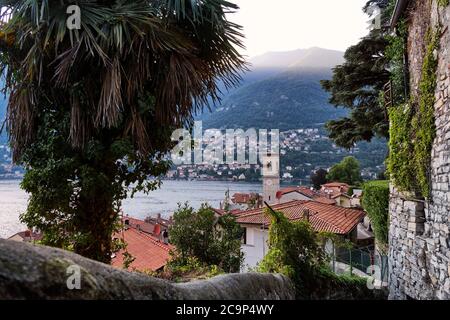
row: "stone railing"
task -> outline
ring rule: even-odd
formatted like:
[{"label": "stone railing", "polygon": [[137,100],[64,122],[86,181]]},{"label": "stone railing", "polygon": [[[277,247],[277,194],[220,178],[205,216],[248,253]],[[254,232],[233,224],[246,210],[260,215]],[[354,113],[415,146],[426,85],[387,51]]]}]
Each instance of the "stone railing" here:
[{"label": "stone railing", "polygon": [[252,273],[223,275],[209,280],[180,284],[176,284],[142,274],[120,270],[107,265],[90,260],[69,252],[58,249],[5,240],[0,240],[0,299],[128,299],[151,300],[182,300],[186,299],[219,300],[234,300],[295,299],[295,289],[290,280],[281,275]]}]

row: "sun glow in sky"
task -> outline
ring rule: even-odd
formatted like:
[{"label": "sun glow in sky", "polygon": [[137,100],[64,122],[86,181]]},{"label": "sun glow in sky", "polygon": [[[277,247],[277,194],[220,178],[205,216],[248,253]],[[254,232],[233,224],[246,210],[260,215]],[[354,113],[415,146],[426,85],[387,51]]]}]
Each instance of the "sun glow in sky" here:
[{"label": "sun glow in sky", "polygon": [[368,33],[368,23],[369,17],[362,12],[362,8],[368,0],[230,0],[240,6],[240,10],[236,13],[230,15],[229,20],[242,25],[246,36],[245,42],[247,49],[245,54],[251,57],[270,51],[286,51],[317,46],[324,48],[344,51],[349,46],[357,43],[359,39]]}]

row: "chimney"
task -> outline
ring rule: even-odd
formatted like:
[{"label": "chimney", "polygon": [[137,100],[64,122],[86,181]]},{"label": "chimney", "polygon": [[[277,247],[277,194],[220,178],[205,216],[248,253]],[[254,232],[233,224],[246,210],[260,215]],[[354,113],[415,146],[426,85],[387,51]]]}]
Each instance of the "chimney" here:
[{"label": "chimney", "polygon": [[310,211],[307,209],[306,208],[303,212],[304,216],[309,223],[310,220]]},{"label": "chimney", "polygon": [[169,244],[169,238],[168,231],[165,229],[162,233],[163,240],[164,244]]},{"label": "chimney", "polygon": [[155,236],[160,237],[161,233],[161,226],[158,224],[157,223],[154,227],[153,234]]}]

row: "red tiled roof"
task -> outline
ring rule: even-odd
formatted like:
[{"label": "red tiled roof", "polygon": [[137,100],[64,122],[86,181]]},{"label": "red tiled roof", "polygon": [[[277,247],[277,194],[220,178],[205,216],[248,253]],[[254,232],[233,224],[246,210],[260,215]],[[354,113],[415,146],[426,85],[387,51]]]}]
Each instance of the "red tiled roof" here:
[{"label": "red tiled roof", "polygon": [[[118,237],[123,238],[128,245],[127,250],[135,259],[128,269],[132,270],[134,269],[142,271],[150,270],[153,271],[159,270],[165,266],[170,258],[169,251],[175,247],[160,242],[154,237],[144,232],[129,227],[128,229],[115,236]],[[115,256],[112,260],[112,265],[121,268],[123,267],[123,249],[115,254]]]},{"label": "red tiled roof", "polygon": [[262,198],[259,194],[255,193],[235,193],[232,197],[231,199],[233,203],[238,204],[247,204],[252,200],[258,200]]},{"label": "red tiled roof", "polygon": [[333,205],[336,204],[336,201],[325,196],[322,192],[310,189],[310,188],[301,186],[303,187],[289,187],[279,190],[276,195],[277,199],[281,199],[284,195],[295,192],[299,193],[317,202]]},{"label": "red tiled roof", "polygon": [[321,186],[329,188],[344,187],[349,188],[349,185],[345,183],[335,182],[329,182],[331,183],[327,183]]},{"label": "red tiled roof", "polygon": [[332,199],[334,199],[342,196],[350,199],[352,197],[345,193],[338,193],[334,195],[332,195]]},{"label": "red tiled roof", "polygon": [[316,198],[315,196],[313,200],[320,203],[331,205],[336,205],[336,200],[328,198],[329,197],[321,196],[317,196]]},{"label": "red tiled roof", "polygon": [[316,195],[316,191],[309,189],[311,188],[303,187],[286,187],[288,188],[284,188],[278,191],[276,195],[277,199],[279,199],[284,195],[294,192],[297,192],[304,195],[305,196],[311,198],[315,196]]},{"label": "red tiled roof", "polygon": [[218,209],[214,208],[212,210],[217,214],[220,216],[225,215],[226,213],[226,211],[222,209]]},{"label": "red tiled roof", "polygon": [[[222,209],[219,209],[213,208],[212,210],[220,216],[228,214],[226,213],[228,212]],[[238,215],[243,212],[245,212],[239,209],[232,209],[234,210],[230,210],[228,213],[232,215]]]},{"label": "red tiled roof", "polygon": [[129,223],[129,226],[136,229],[141,230],[147,233],[152,234],[153,234],[155,227],[155,225],[138,219],[127,216],[123,218],[124,223],[127,219]]},{"label": "red tiled roof", "polygon": [[322,185],[321,193],[326,193],[326,194],[332,197],[338,196],[341,194],[346,193],[348,192],[350,188],[348,184],[344,183],[334,182],[330,183],[329,183]]},{"label": "red tiled roof", "polygon": [[232,199],[233,203],[240,204],[244,204],[248,203],[251,197],[251,195],[250,194],[242,193],[235,193],[232,197]]},{"label": "red tiled roof", "polygon": [[[332,205],[325,204],[314,201],[300,201],[298,200],[282,204],[278,204],[271,207],[275,210],[282,212],[289,220],[294,221],[305,219],[305,213],[309,212],[309,220],[313,228],[318,232],[330,232],[343,235],[347,234],[353,230],[364,217],[365,213],[360,210],[344,208]],[[270,225],[270,218],[265,214],[264,209],[255,209],[243,213],[238,216],[237,222],[241,224],[259,224]]]},{"label": "red tiled roof", "polygon": [[15,234],[8,238],[11,239],[17,236],[21,237],[24,241],[38,241],[42,240],[43,236],[43,234],[42,233],[34,232],[33,232],[29,230],[25,231],[22,231]]}]

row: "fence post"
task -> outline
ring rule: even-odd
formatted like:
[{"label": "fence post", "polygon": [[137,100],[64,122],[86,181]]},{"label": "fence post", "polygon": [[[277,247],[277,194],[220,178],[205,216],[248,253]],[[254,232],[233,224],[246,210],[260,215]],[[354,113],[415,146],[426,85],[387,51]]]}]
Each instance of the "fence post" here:
[{"label": "fence post", "polygon": [[333,262],[332,260],[333,266],[333,272],[336,273],[336,250],[334,241],[332,242],[333,248]]},{"label": "fence post", "polygon": [[349,249],[349,253],[350,269],[350,277],[352,274],[353,269],[352,262],[352,251],[353,250]]}]

